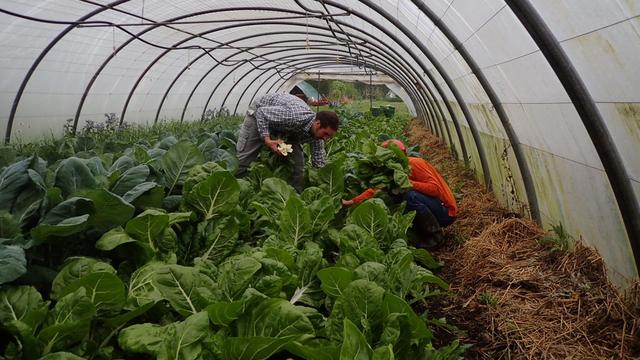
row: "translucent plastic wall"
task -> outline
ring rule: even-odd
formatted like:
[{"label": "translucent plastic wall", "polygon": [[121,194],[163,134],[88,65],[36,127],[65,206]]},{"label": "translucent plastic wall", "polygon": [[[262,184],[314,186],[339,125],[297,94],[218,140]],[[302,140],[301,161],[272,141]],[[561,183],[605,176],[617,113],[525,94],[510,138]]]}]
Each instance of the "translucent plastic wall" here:
[{"label": "translucent plastic wall", "polygon": [[31,139],[50,134],[60,135],[67,118],[80,130],[86,120],[102,121],[105,113],[114,113],[124,122],[146,124],[173,119],[193,121],[222,108],[240,114],[255,97],[268,92],[285,91],[295,73],[345,63],[387,74],[394,79],[412,109],[458,154],[497,195],[502,204],[541,222],[545,227],[561,223],[573,236],[598,249],[610,268],[610,277],[619,285],[637,277],[640,254],[640,72],[637,65],[640,58],[640,0],[404,0],[318,1],[90,0],[4,0],[0,2],[0,117],[6,140]]}]

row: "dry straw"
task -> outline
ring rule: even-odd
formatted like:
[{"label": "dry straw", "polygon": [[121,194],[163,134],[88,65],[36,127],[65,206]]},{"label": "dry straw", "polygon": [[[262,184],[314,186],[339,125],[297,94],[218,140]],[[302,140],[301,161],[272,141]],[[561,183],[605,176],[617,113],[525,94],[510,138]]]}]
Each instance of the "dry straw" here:
[{"label": "dry straw", "polygon": [[450,244],[435,254],[447,264],[439,275],[451,284],[450,296],[428,303],[430,313],[444,316],[466,333],[461,340],[474,345],[467,355],[471,358],[506,359],[635,359],[640,357],[640,305],[638,286],[633,286],[624,297],[608,282],[604,263],[596,251],[578,242],[572,251],[558,251],[540,241],[546,233],[536,224],[500,207],[492,194],[472,179],[473,173],[452,159],[448,148],[419,122],[414,120],[407,133],[412,144],[419,144],[423,154],[445,177],[451,186],[458,190],[460,212],[457,221],[445,231]]}]

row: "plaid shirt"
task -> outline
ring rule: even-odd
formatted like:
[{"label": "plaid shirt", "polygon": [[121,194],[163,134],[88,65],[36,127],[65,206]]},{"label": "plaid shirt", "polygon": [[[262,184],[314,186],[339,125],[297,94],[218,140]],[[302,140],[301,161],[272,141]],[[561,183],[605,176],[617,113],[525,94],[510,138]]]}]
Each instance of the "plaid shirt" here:
[{"label": "plaid shirt", "polygon": [[323,140],[313,138],[310,130],[316,115],[303,100],[293,95],[287,94],[268,94],[255,101],[255,115],[258,131],[263,138],[272,134],[285,137],[291,143],[311,143],[311,159],[313,167],[322,167],[326,162],[326,154]]}]

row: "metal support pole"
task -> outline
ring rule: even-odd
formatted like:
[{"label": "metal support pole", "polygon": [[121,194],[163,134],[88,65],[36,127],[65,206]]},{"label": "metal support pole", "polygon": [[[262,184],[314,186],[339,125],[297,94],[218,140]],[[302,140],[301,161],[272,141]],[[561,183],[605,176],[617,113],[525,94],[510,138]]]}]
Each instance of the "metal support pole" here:
[{"label": "metal support pole", "polygon": [[373,96],[372,87],[372,72],[370,72],[369,75],[369,93],[370,107],[370,111],[372,111]]}]

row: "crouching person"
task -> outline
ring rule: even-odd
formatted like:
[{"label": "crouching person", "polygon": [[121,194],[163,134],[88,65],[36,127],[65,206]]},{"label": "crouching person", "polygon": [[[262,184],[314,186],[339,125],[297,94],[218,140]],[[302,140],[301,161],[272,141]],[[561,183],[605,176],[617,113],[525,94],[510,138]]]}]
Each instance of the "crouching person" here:
[{"label": "crouching person", "polygon": [[[444,241],[442,229],[455,221],[458,208],[453,193],[443,178],[431,164],[424,159],[417,157],[408,157],[410,169],[409,179],[413,188],[402,195],[401,200],[406,201],[406,210],[416,212],[412,227],[417,238],[414,245],[419,248],[432,248],[441,245]],[[349,200],[343,200],[343,206],[350,206],[373,197],[379,189],[367,189],[361,194]],[[382,146],[387,147],[391,141],[396,144],[400,149],[406,153],[406,146],[398,140],[391,139],[384,142]]]}]

